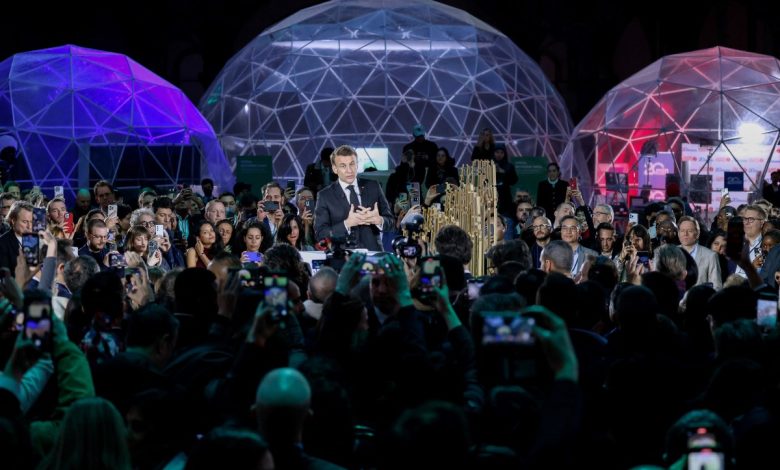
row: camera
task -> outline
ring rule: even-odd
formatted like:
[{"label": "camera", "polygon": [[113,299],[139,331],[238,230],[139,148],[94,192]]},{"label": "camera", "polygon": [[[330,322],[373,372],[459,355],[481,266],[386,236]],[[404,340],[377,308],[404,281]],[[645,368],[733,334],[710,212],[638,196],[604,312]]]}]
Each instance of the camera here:
[{"label": "camera", "polygon": [[326,254],[326,258],[323,264],[333,269],[338,272],[340,272],[346,262],[347,257],[351,254],[350,250],[346,249],[347,241],[346,237],[334,237],[330,239],[330,244]]},{"label": "camera", "polygon": [[422,254],[422,248],[417,241],[412,238],[401,236],[397,236],[392,243],[393,252],[397,254],[399,257],[406,258],[414,258],[419,259]]}]

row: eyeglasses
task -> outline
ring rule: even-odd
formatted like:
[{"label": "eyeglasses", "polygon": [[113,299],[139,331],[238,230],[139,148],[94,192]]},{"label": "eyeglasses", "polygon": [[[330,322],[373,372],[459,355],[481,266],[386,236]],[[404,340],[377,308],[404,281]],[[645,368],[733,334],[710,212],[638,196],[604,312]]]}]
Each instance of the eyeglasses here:
[{"label": "eyeglasses", "polygon": [[605,212],[599,211],[595,211],[594,214],[599,215],[609,216],[610,214]]},{"label": "eyeglasses", "polygon": [[154,222],[155,221],[147,221],[145,222],[140,222],[139,225],[141,225],[145,227],[152,227],[155,225]]},{"label": "eyeglasses", "polygon": [[567,231],[569,232],[578,230],[578,226],[561,226],[561,231]]},{"label": "eyeglasses", "polygon": [[747,224],[751,224],[756,221],[762,221],[766,220],[762,218],[744,217],[743,219],[743,223]]},{"label": "eyeglasses", "polygon": [[544,225],[532,225],[531,227],[534,231],[547,229],[548,230],[550,229],[550,225],[546,225],[546,224]]}]

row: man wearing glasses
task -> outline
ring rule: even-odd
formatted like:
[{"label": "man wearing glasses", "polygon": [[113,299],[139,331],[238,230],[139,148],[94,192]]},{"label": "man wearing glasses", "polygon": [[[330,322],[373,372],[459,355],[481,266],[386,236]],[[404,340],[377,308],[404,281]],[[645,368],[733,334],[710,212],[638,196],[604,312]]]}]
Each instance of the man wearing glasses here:
[{"label": "man wearing glasses", "polygon": [[[761,253],[762,229],[763,225],[767,218],[766,211],[761,207],[757,205],[748,205],[743,210],[743,215],[742,219],[746,242],[748,246],[748,253],[751,264]],[[734,273],[747,279],[747,275],[743,269],[738,267]]]},{"label": "man wearing glasses", "polygon": [[108,236],[108,229],[106,223],[102,220],[96,218],[89,221],[87,225],[87,244],[79,249],[79,256],[88,256],[94,258],[100,267],[101,271],[108,269],[106,258],[109,252],[109,247],[107,246]]},{"label": "man wearing glasses", "polygon": [[561,229],[561,239],[571,247],[574,255],[574,259],[572,264],[571,273],[572,278],[576,278],[581,273],[583,265],[589,256],[594,258],[598,256],[597,252],[583,246],[579,243],[580,235],[579,221],[573,216],[565,216],[561,221],[560,227]]},{"label": "man wearing glasses", "polygon": [[534,237],[534,242],[530,248],[531,257],[534,264],[534,268],[541,269],[541,255],[545,247],[549,244],[551,238],[552,225],[549,219],[543,216],[534,217],[531,227]]}]

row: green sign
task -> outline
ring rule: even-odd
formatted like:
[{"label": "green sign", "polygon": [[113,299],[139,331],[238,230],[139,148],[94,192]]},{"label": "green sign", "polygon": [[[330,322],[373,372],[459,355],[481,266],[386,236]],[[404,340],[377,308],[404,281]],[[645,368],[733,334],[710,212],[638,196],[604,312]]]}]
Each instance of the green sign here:
[{"label": "green sign", "polygon": [[236,168],[235,172],[237,181],[251,184],[251,193],[262,199],[262,187],[273,180],[273,160],[271,155],[239,155],[236,160]]},{"label": "green sign", "polygon": [[513,200],[516,191],[521,189],[529,192],[535,202],[537,199],[537,188],[539,182],[547,178],[547,166],[550,162],[546,157],[534,156],[523,156],[519,157],[512,157],[512,161],[514,165],[519,180],[512,190],[512,194]]}]

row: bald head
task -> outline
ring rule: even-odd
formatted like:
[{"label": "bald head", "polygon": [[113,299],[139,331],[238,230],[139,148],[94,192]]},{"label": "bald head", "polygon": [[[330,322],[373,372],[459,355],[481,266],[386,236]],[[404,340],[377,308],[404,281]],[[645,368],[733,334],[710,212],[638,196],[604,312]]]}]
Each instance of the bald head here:
[{"label": "bald head", "polygon": [[270,408],[275,407],[298,408],[308,408],[311,400],[311,390],[307,380],[301,373],[294,369],[290,368],[280,368],[272,371],[265,376],[259,385],[256,396],[256,403],[258,407]]},{"label": "bald head", "polygon": [[304,421],[308,415],[311,398],[311,390],[307,380],[300,372],[291,368],[280,368],[269,372],[262,380],[257,390],[255,411],[257,415],[259,432],[270,442],[272,447],[276,445],[288,445],[302,442]]},{"label": "bald head", "polygon": [[335,289],[338,278],[338,273],[333,269],[329,267],[322,267],[311,279],[309,285],[309,298],[315,302],[320,303],[324,303],[327,298]]}]

